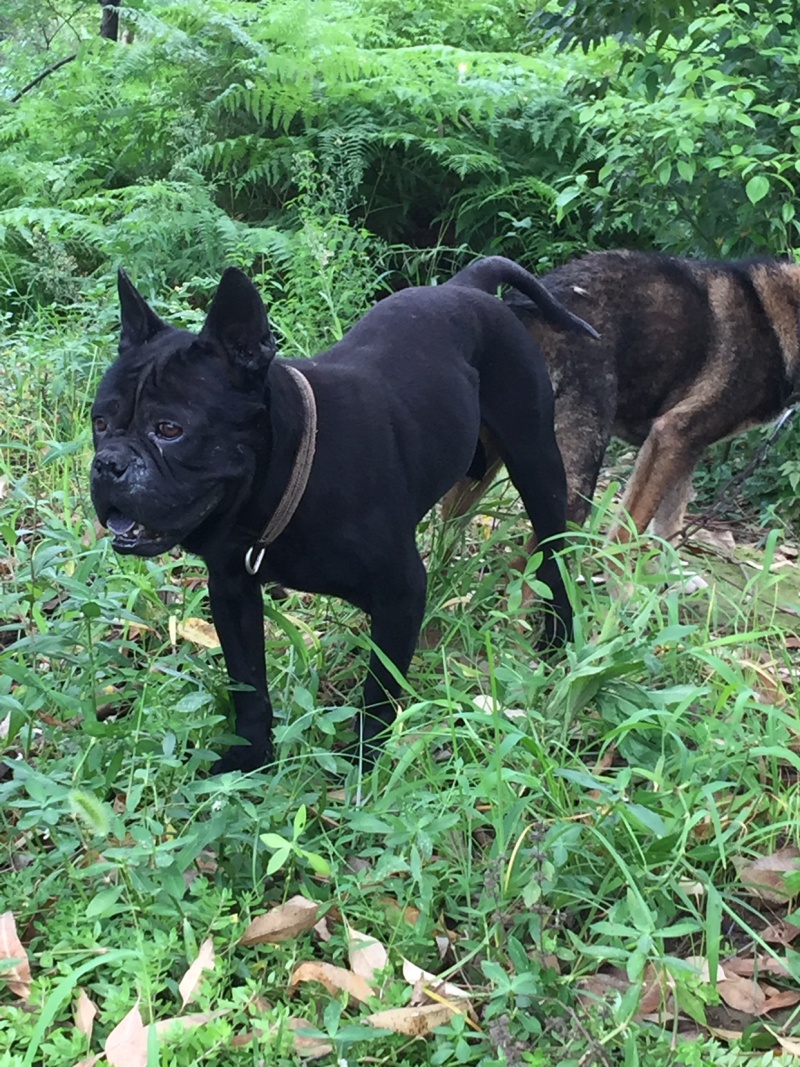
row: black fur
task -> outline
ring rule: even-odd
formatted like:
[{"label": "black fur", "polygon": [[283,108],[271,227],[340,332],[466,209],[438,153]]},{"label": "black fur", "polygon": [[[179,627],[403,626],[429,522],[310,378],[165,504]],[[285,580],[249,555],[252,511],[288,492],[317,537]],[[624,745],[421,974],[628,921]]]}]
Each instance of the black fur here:
[{"label": "black fur", "polygon": [[[236,731],[246,744],[231,747],[215,769],[252,769],[271,759],[271,710],[267,688],[260,583],[274,580],[295,589],[342,596],[371,615],[373,642],[404,674],[414,651],[425,606],[426,574],[415,543],[416,524],[480,457],[479,432],[489,431],[520,493],[545,555],[539,575],[553,590],[553,612],[545,618],[545,644],[562,644],[571,630],[571,607],[553,554],[565,525],[565,477],[553,429],[553,397],[545,367],[524,326],[492,292],[510,281],[542,306],[545,317],[564,328],[593,332],[554,301],[528,273],[506,260],[494,258],[476,263],[442,286],[404,290],[379,303],[335,346],[311,360],[277,360],[265,309],[255,287],[239,270],[226,270],[199,336],[164,325],[121,274],[122,337],[119,357],[102,380],[93,412],[96,450],[92,473],[92,495],[99,519],[114,530],[116,550],[149,556],[181,544],[207,561],[211,610],[232,679],[251,688],[235,690]],[[244,557],[269,520],[286,487],[303,428],[301,397],[286,365],[301,371],[313,388],[318,414],[316,452],[307,488],[288,527],[269,548],[256,578],[245,570]],[[370,741],[390,723],[399,686],[374,653],[364,691],[364,737]]]}]

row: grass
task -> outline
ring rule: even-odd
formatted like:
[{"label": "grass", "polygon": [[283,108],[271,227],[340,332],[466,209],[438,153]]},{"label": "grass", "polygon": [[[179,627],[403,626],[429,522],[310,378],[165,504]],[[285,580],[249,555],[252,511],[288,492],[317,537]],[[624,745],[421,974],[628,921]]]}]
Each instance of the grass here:
[{"label": "grass", "polygon": [[[8,551],[0,561],[0,708],[8,772],[0,782],[0,911],[11,910],[34,971],[28,1002],[0,988],[0,1067],[73,1064],[95,1053],[136,1004],[145,1024],[200,1012],[201,1020],[149,1037],[141,1064],[294,1065],[301,1056],[289,1020],[303,1019],[323,1064],[632,1065],[775,1064],[779,1039],[794,1041],[795,1006],[762,1015],[733,1008],[701,970],[729,957],[781,960],[766,997],[800,988],[800,966],[790,940],[765,942],[764,927],[789,913],[800,879],[771,861],[776,849],[796,844],[800,803],[797,717],[791,694],[796,661],[797,580],[707,553],[698,558],[644,541],[615,554],[632,594],[615,600],[604,577],[611,551],[601,539],[612,492],[600,502],[593,528],[573,534],[566,554],[578,610],[575,641],[561,660],[539,661],[530,617],[504,593],[513,543],[522,531],[514,496],[501,485],[463,538],[430,515],[420,532],[431,575],[427,619],[393,735],[374,774],[363,776],[340,757],[366,661],[365,619],[346,604],[298,595],[265,604],[278,759],[268,773],[212,779],[202,775],[229,729],[222,654],[193,639],[190,620],[208,618],[203,569],[182,556],[146,561],[116,557],[94,527],[86,480],[90,450],[87,413],[94,382],[109,353],[110,310],[97,320],[35,318],[3,339],[0,531]],[[402,975],[405,959],[469,991],[470,1010],[450,1011],[453,995],[432,989],[450,1021],[425,1038],[367,1025],[369,1012],[407,1006],[421,991]],[[367,1004],[316,982],[288,984],[301,962],[350,967],[349,927],[377,939],[388,954]],[[326,926],[265,945],[240,944],[251,919],[299,894],[318,904]],[[217,957],[184,1009],[178,983],[209,936]],[[747,865],[759,856],[773,877],[767,901],[748,887]],[[100,1008],[91,1039],[73,1020],[81,989]],[[709,586],[685,593],[681,558],[706,576]],[[781,547],[774,536],[766,544],[767,563]]]}]

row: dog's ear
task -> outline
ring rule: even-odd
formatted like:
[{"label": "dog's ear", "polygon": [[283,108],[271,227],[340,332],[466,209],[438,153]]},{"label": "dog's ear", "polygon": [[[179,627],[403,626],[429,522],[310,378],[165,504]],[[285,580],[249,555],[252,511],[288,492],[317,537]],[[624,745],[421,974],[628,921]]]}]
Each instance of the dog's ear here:
[{"label": "dog's ear", "polygon": [[121,354],[127,350],[145,343],[167,326],[150,307],[132,283],[123,269],[118,269],[118,291],[120,304],[121,330],[119,349]]},{"label": "dog's ear", "polygon": [[252,281],[241,271],[235,268],[227,268],[223,274],[200,334],[200,339],[222,348],[233,362],[250,370],[267,368],[276,351],[276,343],[271,330],[266,309],[259,293]]}]

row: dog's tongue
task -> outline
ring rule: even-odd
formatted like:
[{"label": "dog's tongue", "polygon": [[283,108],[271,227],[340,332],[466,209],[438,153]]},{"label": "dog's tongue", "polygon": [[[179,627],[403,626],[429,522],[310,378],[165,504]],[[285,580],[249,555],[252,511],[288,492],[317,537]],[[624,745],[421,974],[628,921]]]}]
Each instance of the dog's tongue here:
[{"label": "dog's tongue", "polygon": [[107,517],[107,526],[115,535],[124,535],[130,532],[136,524],[134,520],[113,509]]}]

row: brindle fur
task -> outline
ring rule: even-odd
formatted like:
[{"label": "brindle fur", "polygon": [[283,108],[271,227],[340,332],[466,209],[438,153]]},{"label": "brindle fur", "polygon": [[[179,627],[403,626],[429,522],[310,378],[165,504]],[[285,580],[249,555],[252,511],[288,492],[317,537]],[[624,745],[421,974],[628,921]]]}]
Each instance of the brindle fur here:
[{"label": "brindle fur", "polygon": [[[588,514],[602,460],[612,433],[641,449],[622,504],[640,533],[652,522],[654,533],[669,539],[682,530],[694,468],[708,445],[776,418],[800,387],[800,265],[768,259],[739,262],[700,261],[648,253],[619,251],[589,254],[550,273],[542,281],[560,302],[597,328],[601,339],[560,331],[544,322],[533,305],[512,291],[506,298],[540,347],[550,371],[556,399],[556,431],[568,479],[568,517],[581,525]],[[484,442],[488,471],[479,483],[461,482],[444,504],[448,514],[463,514],[484,492],[499,467],[490,442]],[[623,541],[628,536],[625,524],[614,527],[610,535]]]}]

